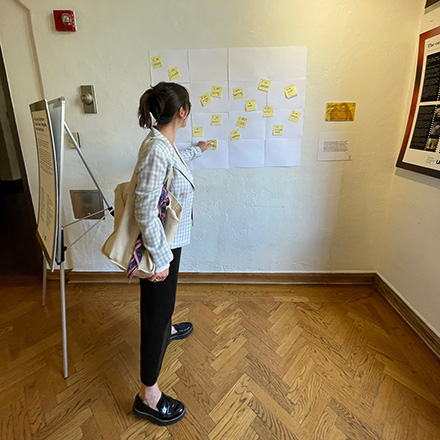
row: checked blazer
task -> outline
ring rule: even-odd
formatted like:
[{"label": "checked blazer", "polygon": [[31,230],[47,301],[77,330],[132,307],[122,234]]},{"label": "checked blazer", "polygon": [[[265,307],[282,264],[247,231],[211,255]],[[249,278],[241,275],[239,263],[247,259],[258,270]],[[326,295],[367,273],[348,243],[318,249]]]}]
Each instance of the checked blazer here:
[{"label": "checked blazer", "polygon": [[[177,153],[166,137],[153,127],[143,142],[139,152],[137,164],[135,170],[135,218],[139,226],[142,236],[144,245],[151,255],[156,265],[156,272],[160,272],[166,269],[173,258],[172,249],[181,247],[189,244],[192,221],[192,211],[194,187],[193,176],[186,163],[202,154],[201,148],[193,146]],[[164,182],[172,171],[172,181],[170,190],[182,206],[182,217],[171,246],[168,245],[162,224],[158,216],[158,203]]]}]

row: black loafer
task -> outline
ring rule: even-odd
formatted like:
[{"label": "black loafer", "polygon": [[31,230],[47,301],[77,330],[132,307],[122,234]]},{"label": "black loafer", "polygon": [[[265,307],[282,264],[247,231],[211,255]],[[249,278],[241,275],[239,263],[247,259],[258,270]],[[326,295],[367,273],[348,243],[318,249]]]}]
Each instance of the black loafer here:
[{"label": "black loafer", "polygon": [[186,410],[185,406],[182,402],[172,398],[162,393],[161,397],[157,405],[157,410],[154,410],[143,402],[139,395],[136,396],[133,408],[133,414],[139,418],[146,419],[158,425],[163,426],[171,425],[179,421],[184,417]]},{"label": "black loafer", "polygon": [[176,334],[170,336],[170,342],[174,340],[184,339],[189,336],[192,332],[194,328],[192,323],[190,322],[185,322],[183,323],[175,324],[174,327],[178,333],[174,333]]}]

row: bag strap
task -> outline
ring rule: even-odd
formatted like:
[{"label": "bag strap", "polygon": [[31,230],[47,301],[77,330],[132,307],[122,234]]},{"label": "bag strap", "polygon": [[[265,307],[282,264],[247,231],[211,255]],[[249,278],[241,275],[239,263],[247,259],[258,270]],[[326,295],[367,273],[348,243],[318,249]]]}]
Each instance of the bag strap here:
[{"label": "bag strap", "polygon": [[[130,193],[134,193],[135,182],[136,178],[136,170],[139,164],[140,158],[141,157],[138,157],[130,182]],[[172,182],[173,172],[174,167],[173,166],[171,162],[171,170],[165,180],[164,184],[167,190],[169,191]],[[159,137],[152,136],[148,141],[155,140],[161,141],[165,146],[167,144]]]}]

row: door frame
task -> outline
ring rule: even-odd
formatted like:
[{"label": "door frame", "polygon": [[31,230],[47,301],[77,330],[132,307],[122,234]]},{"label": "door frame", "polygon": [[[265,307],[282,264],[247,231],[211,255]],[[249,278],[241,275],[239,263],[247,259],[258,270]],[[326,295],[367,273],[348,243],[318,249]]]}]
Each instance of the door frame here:
[{"label": "door frame", "polygon": [[7,76],[5,60],[3,54],[2,46],[0,41],[0,85],[6,104],[6,109],[10,126],[16,156],[20,172],[22,188],[24,193],[28,223],[31,228],[35,238],[35,252],[30,248],[34,248],[34,246],[30,246],[29,251],[30,251],[29,258],[37,258],[42,267],[43,262],[42,253],[36,237],[37,225],[27,175],[22,153],[14,109]]}]

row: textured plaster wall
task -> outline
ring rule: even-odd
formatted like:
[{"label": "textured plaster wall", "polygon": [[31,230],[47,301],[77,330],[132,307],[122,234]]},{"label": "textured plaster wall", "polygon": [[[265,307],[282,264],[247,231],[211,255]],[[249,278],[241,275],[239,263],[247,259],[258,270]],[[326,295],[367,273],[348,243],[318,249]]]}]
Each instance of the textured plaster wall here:
[{"label": "textured plaster wall", "polygon": [[[401,169],[397,169],[393,175],[388,214],[385,224],[383,246],[379,262],[378,271],[394,288],[408,305],[440,336],[440,281],[438,276],[439,268],[440,212],[440,180],[427,176]],[[421,33],[440,25],[440,8],[422,18]],[[409,110],[410,102],[409,98],[405,107]]]},{"label": "textured plaster wall", "polygon": [[[51,11],[61,7],[56,0],[29,1],[1,0],[0,39],[5,55],[23,150],[33,197],[36,204],[38,182],[35,149],[28,104],[44,96],[49,99],[63,95],[67,99],[66,118],[71,130],[80,132],[84,154],[109,199],[116,184],[130,176],[140,144],[146,133],[135,125],[138,98],[149,85],[148,52],[151,48],[175,49],[192,48],[303,45],[308,46],[307,89],[301,167],[196,171],[195,224],[192,243],[183,253],[182,270],[216,272],[373,271],[377,269],[396,156],[399,148],[413,74],[418,28],[424,4],[424,0],[324,0],[236,1],[226,0],[222,2],[165,0],[160,2],[130,1],[77,1],[62,6],[75,9],[79,32],[67,34],[54,32]],[[79,242],[69,254],[68,265],[78,271],[115,269],[100,253],[99,249],[112,228],[112,220],[108,220]],[[352,163],[317,161],[318,136],[321,131],[346,131],[356,132],[356,145]],[[68,189],[94,188],[75,152],[66,150],[64,173],[64,215],[66,222],[72,218]],[[356,121],[352,123],[324,123],[325,102],[335,100],[357,101]],[[95,84],[100,113],[84,116],[79,99],[80,84]],[[87,225],[69,228],[66,241],[71,241],[86,229]]]}]

